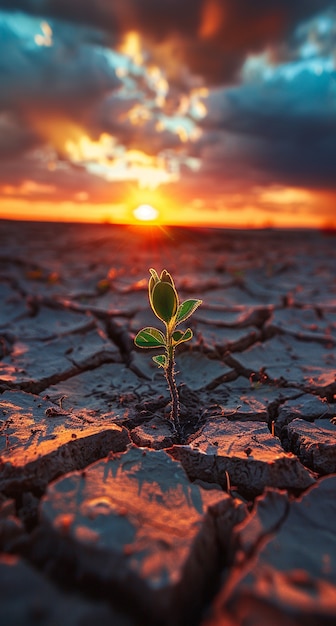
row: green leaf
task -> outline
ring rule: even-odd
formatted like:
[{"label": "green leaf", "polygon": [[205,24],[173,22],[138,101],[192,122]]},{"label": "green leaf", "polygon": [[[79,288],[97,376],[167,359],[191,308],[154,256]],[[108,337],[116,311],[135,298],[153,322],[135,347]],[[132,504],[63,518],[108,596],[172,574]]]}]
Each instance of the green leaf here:
[{"label": "green leaf", "polygon": [[151,268],[150,267],[149,271],[154,280],[155,283],[159,282],[159,280],[160,280],[158,275],[155,269]]},{"label": "green leaf", "polygon": [[184,332],[179,330],[177,330],[173,332],[172,337],[173,341],[175,344],[179,342],[183,336]]},{"label": "green leaf", "polygon": [[167,357],[164,355],[158,355],[153,357],[152,356],[153,361],[160,367],[167,367]]},{"label": "green leaf", "polygon": [[139,331],[134,340],[136,345],[141,348],[151,348],[162,347],[166,345],[165,335],[159,330],[150,326]]},{"label": "green leaf", "polygon": [[153,308],[152,294],[154,287],[159,281],[160,280],[158,275],[155,269],[151,268],[149,271],[151,275],[149,281],[148,287],[149,295],[149,299],[151,307]]},{"label": "green leaf", "polygon": [[177,345],[183,342],[189,341],[192,337],[193,335],[192,331],[189,327],[185,332],[178,330],[174,331],[173,336],[172,334],[173,342],[176,346]]},{"label": "green leaf", "polygon": [[179,307],[177,312],[176,321],[176,325],[177,325],[184,321],[191,316],[201,303],[202,305],[202,300],[196,299],[191,299],[183,302]]},{"label": "green leaf", "polygon": [[168,270],[162,270],[160,277],[160,280],[161,282],[170,283],[175,290],[175,287],[173,279],[169,272],[166,271]]},{"label": "green leaf", "polygon": [[170,322],[175,315],[177,310],[178,302],[177,294],[173,286],[168,282],[163,282],[159,281],[154,287],[151,295],[152,299],[151,303],[154,312],[158,318],[165,322]]}]

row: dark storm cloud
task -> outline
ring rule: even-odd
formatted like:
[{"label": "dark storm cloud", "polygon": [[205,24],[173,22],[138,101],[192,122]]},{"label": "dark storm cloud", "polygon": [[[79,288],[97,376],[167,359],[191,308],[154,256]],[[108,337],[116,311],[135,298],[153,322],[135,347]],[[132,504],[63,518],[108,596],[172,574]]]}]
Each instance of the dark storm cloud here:
[{"label": "dark storm cloud", "polygon": [[119,88],[120,84],[114,69],[104,56],[103,49],[86,41],[99,41],[99,35],[95,31],[62,24],[56,21],[53,25],[53,46],[35,46],[33,36],[29,39],[23,37],[4,20],[0,25],[0,159],[12,158],[45,143],[45,138],[31,126],[31,116],[43,120],[47,114],[50,118],[62,116],[79,123],[85,119],[92,107],[107,94]]},{"label": "dark storm cloud", "polygon": [[306,185],[310,187],[336,188],[336,72],[316,74],[312,71],[304,70],[291,79],[279,76],[267,81],[255,81],[230,89],[218,90],[210,95],[208,102],[208,115],[203,124],[205,129],[213,132],[218,129],[233,134],[243,142],[243,151],[250,162],[259,167],[277,182]]},{"label": "dark storm cloud", "polygon": [[[49,47],[41,46],[28,46],[24,40],[5,23],[0,23],[0,82],[1,86],[0,99],[0,109],[14,111],[25,111],[33,107],[42,110],[46,108],[78,115],[81,111],[108,92],[119,87],[120,82],[111,66],[100,49],[92,46],[75,44],[77,35],[74,31],[71,38],[68,42],[69,32],[66,28],[64,32],[60,24],[54,26],[53,45]],[[80,101],[80,110],[77,106]]]},{"label": "dark storm cloud", "polygon": [[[246,55],[251,52],[263,50],[267,46],[275,45],[289,36],[299,22],[334,4],[331,0],[239,0],[133,0],[96,1],[90,0],[19,0],[0,0],[0,6],[12,10],[19,9],[43,17],[57,17],[65,20],[97,27],[110,36],[113,44],[129,30],[136,30],[145,36],[147,40],[153,44],[170,44],[166,50],[172,62],[172,54],[176,65],[171,70],[173,74],[177,72],[180,63],[187,65],[191,72],[202,76],[208,83],[219,84],[233,80]],[[155,46],[151,51],[156,56]],[[161,48],[160,55],[164,54]]]},{"label": "dark storm cloud", "polygon": [[273,181],[287,185],[300,186],[312,189],[336,189],[336,135],[334,131],[333,135],[320,137],[316,135],[310,138],[309,134],[301,141],[296,137],[291,140],[287,137],[273,146],[268,142],[263,142],[257,146],[254,152],[253,159],[256,165],[265,172],[269,172],[272,177]]},{"label": "dark storm cloud", "polygon": [[302,140],[310,140],[316,136],[326,136],[336,132],[336,72],[317,75],[310,71],[304,69],[293,80],[280,77],[263,82],[255,82],[244,84],[234,88],[219,90],[210,94],[207,102],[208,106],[208,114],[202,125],[206,128],[220,128],[241,134],[260,136],[266,139],[273,140],[293,137]]},{"label": "dark storm cloud", "polygon": [[37,135],[30,129],[20,117],[9,113],[0,113],[0,161],[14,158],[15,159],[23,153],[37,147],[39,145],[40,141]]}]

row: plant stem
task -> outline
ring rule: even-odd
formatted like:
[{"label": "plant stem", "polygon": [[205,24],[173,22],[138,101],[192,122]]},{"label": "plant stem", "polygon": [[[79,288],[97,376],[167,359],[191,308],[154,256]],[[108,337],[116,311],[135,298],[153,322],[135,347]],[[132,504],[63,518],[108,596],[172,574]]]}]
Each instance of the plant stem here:
[{"label": "plant stem", "polygon": [[181,429],[179,417],[179,401],[178,392],[175,380],[174,369],[175,362],[174,361],[174,348],[172,344],[172,335],[167,328],[167,350],[168,364],[165,373],[169,388],[172,402],[171,407],[170,419],[171,419],[174,425],[176,432],[180,438],[181,433]]}]

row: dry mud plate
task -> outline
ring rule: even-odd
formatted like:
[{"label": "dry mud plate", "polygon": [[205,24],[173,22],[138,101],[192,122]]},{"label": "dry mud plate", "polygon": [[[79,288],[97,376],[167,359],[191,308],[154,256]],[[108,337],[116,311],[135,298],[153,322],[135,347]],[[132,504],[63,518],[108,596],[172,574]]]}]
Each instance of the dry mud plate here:
[{"label": "dry mud plate", "polygon": [[[336,626],[336,350],[336,239],[316,232],[229,232],[217,230],[151,229],[103,226],[0,223],[0,623],[9,626],[143,626]],[[200,298],[204,302],[189,321],[195,338],[176,351],[182,432],[179,438],[169,419],[170,399],[165,379],[146,351],[136,350],[133,339],[140,328],[157,323],[147,303],[148,267],[170,270],[181,298]]]}]

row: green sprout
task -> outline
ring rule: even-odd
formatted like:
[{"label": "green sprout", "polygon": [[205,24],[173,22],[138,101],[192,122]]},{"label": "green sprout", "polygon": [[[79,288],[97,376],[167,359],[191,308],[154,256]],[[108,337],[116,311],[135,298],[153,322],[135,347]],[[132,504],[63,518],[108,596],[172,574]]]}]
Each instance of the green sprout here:
[{"label": "green sprout", "polygon": [[155,363],[164,370],[171,397],[171,409],[170,418],[179,437],[181,433],[179,417],[179,398],[175,378],[175,350],[178,345],[190,340],[193,335],[192,331],[189,327],[184,331],[175,328],[190,317],[203,301],[198,299],[192,299],[186,300],[180,304],[172,276],[164,269],[159,277],[155,269],[150,269],[149,290],[149,302],[154,313],[165,325],[165,335],[161,330],[151,327],[146,327],[139,331],[134,340],[136,346],[142,348],[165,348],[165,353],[152,357]]}]

